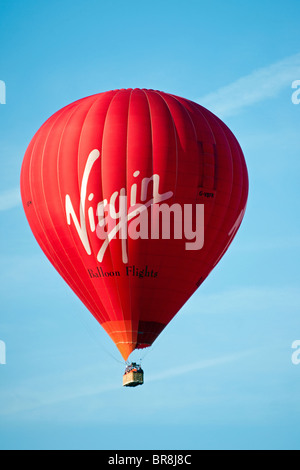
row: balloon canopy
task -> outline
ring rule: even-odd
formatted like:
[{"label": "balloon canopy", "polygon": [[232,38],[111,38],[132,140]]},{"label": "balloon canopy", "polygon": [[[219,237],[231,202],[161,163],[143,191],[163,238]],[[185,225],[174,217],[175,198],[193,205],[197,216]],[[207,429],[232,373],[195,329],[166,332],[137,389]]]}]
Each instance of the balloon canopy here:
[{"label": "balloon canopy", "polygon": [[26,215],[34,236],[47,257],[66,282],[111,337],[126,361],[133,350],[150,346],[176,314],[203,282],[228,249],[243,219],[248,195],[248,175],[243,153],[234,135],[222,121],[202,106],[186,99],[158,91],[141,89],[126,89],[105,92],[79,100],[63,108],[47,120],[33,138],[25,154],[21,172],[21,194]]}]

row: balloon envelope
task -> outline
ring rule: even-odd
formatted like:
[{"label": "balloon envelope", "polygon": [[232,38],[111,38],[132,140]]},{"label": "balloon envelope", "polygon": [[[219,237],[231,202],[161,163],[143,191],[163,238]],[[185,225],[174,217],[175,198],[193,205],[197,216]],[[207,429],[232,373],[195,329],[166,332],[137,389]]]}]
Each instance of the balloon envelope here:
[{"label": "balloon envelope", "polygon": [[151,90],[129,89],[105,92],[79,100],[65,107],[50,117],[34,136],[25,154],[21,172],[21,193],[26,216],[36,240],[52,264],[114,341],[125,361],[134,349],[150,346],[165,327],[203,282],[222,257],[232,241],[243,219],[248,195],[248,176],[243,153],[235,137],[225,124],[209,111],[194,102],[162,92]]}]

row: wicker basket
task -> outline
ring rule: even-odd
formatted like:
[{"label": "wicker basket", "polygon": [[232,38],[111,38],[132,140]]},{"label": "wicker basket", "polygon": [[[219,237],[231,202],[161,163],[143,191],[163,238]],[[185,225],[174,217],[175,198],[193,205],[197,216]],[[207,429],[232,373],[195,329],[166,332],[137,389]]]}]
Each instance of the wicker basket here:
[{"label": "wicker basket", "polygon": [[131,371],[123,375],[123,386],[132,387],[139,386],[137,385],[142,385],[144,382],[144,376],[143,372]]}]

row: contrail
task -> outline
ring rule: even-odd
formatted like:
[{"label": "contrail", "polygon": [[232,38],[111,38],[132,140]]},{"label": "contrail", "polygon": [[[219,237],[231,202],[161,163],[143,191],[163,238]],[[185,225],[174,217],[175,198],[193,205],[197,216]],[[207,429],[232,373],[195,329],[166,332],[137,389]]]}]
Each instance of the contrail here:
[{"label": "contrail", "polygon": [[245,108],[264,100],[276,97],[284,88],[291,87],[293,81],[300,78],[300,53],[297,54],[263,68],[258,69],[228,85],[221,88],[196,100],[200,104],[207,108],[220,117],[226,117],[238,114]]},{"label": "contrail", "polygon": [[194,362],[196,363],[189,363],[176,367],[165,370],[158,374],[151,376],[147,379],[147,383],[152,381],[163,380],[174,377],[182,375],[197,370],[205,369],[236,361],[254,352],[252,351],[246,351],[220,357]]}]

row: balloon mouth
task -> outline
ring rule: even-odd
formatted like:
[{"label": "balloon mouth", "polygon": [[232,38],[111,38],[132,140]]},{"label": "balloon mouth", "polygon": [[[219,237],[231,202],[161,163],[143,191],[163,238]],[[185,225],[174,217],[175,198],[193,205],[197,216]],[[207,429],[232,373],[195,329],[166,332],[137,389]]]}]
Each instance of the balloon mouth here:
[{"label": "balloon mouth", "polygon": [[125,362],[127,361],[130,355],[135,349],[135,344],[129,343],[120,343],[116,345],[123,358]]},{"label": "balloon mouth", "polygon": [[124,360],[127,361],[132,352],[137,349],[142,349],[150,347],[165,327],[166,325],[158,322],[148,321],[133,322],[124,320],[122,321],[111,321],[103,323],[102,326],[106,331],[116,345]]},{"label": "balloon mouth", "polygon": [[151,344],[142,344],[124,343],[122,344],[120,343],[116,345],[123,358],[125,362],[128,361],[129,356],[136,350],[141,349],[147,348],[151,346]]}]

